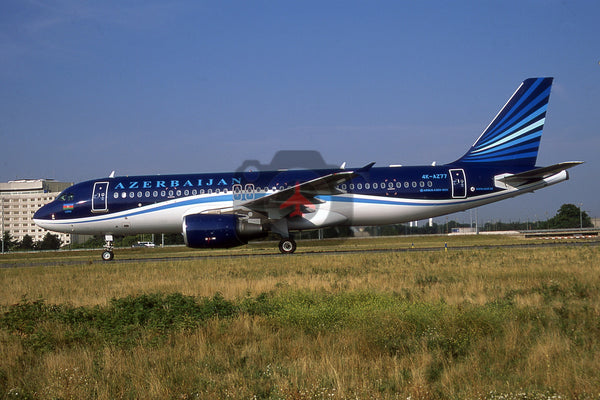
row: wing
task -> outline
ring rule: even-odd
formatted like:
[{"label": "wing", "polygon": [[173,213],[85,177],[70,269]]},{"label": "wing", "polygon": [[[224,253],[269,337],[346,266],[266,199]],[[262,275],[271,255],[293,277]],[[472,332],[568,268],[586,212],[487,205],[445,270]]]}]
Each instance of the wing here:
[{"label": "wing", "polygon": [[333,195],[345,193],[345,192],[337,188],[341,184],[348,181],[369,170],[375,163],[371,163],[355,171],[345,171],[337,172],[294,185],[283,190],[264,196],[260,198],[236,204],[236,206],[244,208],[264,214],[270,219],[279,219],[285,217],[294,211],[292,205],[287,203],[289,199],[299,195],[312,204],[318,204],[323,202],[315,197],[321,195]]}]

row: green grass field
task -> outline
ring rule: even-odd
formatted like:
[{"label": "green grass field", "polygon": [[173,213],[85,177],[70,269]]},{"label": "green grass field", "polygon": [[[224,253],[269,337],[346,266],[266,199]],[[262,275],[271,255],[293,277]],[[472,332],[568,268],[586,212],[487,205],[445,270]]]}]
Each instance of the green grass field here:
[{"label": "green grass field", "polygon": [[[11,254],[0,256],[0,281],[0,394],[1,398],[62,399],[166,398],[241,399],[600,399],[600,247],[594,242],[581,246],[498,248],[494,245],[540,243],[512,237],[419,237],[313,242],[300,242],[298,256],[263,257],[250,255],[277,252],[272,243],[261,243],[227,251],[198,252],[183,248],[117,250],[116,259],[160,258],[164,260],[99,263],[99,251]],[[440,248],[436,251],[380,253],[317,253],[325,249],[405,248]],[[241,257],[183,259],[186,255],[235,254]],[[453,246],[484,246],[456,250]]]}]

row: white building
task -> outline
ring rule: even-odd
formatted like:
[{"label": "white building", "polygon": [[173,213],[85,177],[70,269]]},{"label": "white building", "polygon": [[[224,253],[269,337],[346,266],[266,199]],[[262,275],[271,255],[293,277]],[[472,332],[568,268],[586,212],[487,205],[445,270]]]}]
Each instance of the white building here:
[{"label": "white building", "polygon": [[[21,241],[25,235],[29,235],[34,241],[41,241],[48,231],[38,227],[33,222],[33,215],[39,208],[55,199],[61,191],[72,185],[72,183],[60,182],[48,179],[38,179],[34,180],[26,179],[0,183],[0,227],[3,235],[5,231],[9,231],[13,239]],[[71,243],[71,238],[69,234],[51,232],[58,235],[63,245]]]}]

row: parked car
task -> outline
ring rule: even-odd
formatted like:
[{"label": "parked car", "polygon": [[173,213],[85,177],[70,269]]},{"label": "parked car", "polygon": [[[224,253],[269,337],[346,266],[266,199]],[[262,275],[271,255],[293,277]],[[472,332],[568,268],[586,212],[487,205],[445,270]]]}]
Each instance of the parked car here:
[{"label": "parked car", "polygon": [[132,247],[155,247],[155,244],[152,242],[138,242],[134,244],[133,243]]}]

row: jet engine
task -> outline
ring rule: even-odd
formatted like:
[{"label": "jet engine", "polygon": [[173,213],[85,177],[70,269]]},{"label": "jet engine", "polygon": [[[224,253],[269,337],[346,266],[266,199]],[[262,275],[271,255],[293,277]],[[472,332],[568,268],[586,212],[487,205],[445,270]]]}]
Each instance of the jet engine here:
[{"label": "jet engine", "polygon": [[247,219],[243,219],[233,214],[192,214],[184,217],[183,222],[183,234],[186,245],[193,248],[228,248],[247,244],[248,240],[266,236],[267,232],[260,223],[250,223]]}]

